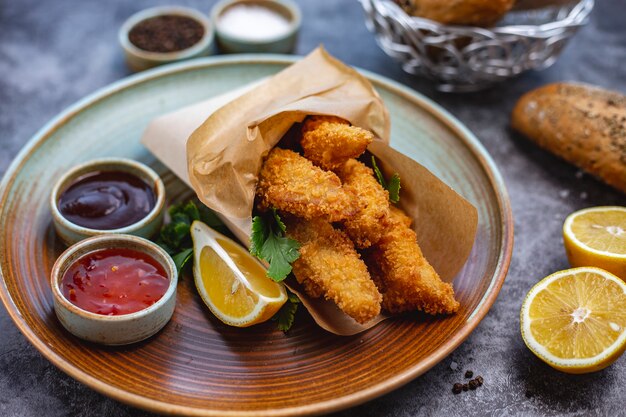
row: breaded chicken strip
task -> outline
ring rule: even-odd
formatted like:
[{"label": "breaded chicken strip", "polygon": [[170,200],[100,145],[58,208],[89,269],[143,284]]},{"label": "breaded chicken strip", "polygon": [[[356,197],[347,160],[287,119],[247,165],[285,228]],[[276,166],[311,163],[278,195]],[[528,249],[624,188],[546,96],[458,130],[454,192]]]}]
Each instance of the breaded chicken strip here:
[{"label": "breaded chicken strip", "polygon": [[303,122],[301,145],[304,152],[304,156],[318,166],[328,170],[335,169],[351,158],[356,158],[364,152],[373,139],[372,132],[350,125],[346,120],[330,116],[311,116]]},{"label": "breaded chicken strip", "polygon": [[393,205],[390,205],[390,213],[394,222],[398,222],[404,225],[408,228],[410,228],[413,222],[413,221],[404,211],[397,207]]},{"label": "breaded chicken strip", "polygon": [[361,324],[372,319],[380,313],[382,296],[371,279],[366,266],[356,251],[352,242],[346,234],[336,229],[329,223],[320,219],[308,221],[289,216],[285,216],[287,235],[301,243],[299,259],[293,263],[293,272],[299,283],[303,285],[308,295],[316,298],[323,297],[336,303],[341,310]]},{"label": "breaded chicken strip", "polygon": [[274,148],[267,157],[261,170],[256,192],[262,208],[272,207],[308,219],[320,217],[332,222],[343,220],[353,216],[360,208],[358,201],[353,194],[344,190],[340,181],[336,174],[323,170],[295,152],[279,148]]},{"label": "breaded chicken strip", "polygon": [[379,241],[388,223],[389,211],[389,194],[377,181],[372,170],[362,163],[354,159],[349,159],[335,171],[341,180],[346,190],[352,190],[361,201],[364,207],[352,217],[343,222],[344,229],[358,248],[366,248]]},{"label": "breaded chicken strip", "polygon": [[459,304],[454,298],[453,288],[451,284],[442,282],[437,273],[424,257],[417,243],[415,232],[409,228],[408,218],[401,210],[392,208],[390,218],[390,225],[377,245],[367,250],[365,259],[373,278],[383,295],[383,308],[392,313],[397,313],[415,310],[420,310],[430,314],[454,313],[458,310]]}]

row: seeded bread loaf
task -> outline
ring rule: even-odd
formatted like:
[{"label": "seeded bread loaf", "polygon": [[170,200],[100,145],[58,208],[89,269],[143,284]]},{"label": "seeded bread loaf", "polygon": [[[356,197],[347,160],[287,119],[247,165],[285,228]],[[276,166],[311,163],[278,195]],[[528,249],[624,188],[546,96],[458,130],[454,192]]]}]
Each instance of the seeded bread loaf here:
[{"label": "seeded bread loaf", "polygon": [[512,114],[512,127],[534,141],[542,147],[596,176],[621,191],[626,193],[626,96],[618,93],[583,84],[565,83],[556,83],[541,87],[526,94],[517,102]]},{"label": "seeded bread loaf", "polygon": [[486,27],[491,26],[503,17],[512,7],[516,0],[395,0],[410,15],[422,17],[446,24],[452,24],[478,26]]}]

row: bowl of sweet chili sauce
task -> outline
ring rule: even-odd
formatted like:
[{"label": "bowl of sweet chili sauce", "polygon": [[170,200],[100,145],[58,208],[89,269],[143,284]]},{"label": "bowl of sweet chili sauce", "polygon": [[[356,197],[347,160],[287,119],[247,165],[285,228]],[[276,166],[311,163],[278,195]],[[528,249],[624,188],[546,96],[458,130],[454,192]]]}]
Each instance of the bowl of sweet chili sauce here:
[{"label": "bowl of sweet chili sauce", "polygon": [[165,200],[165,187],[158,174],[144,164],[124,158],[102,158],[85,163],[71,169],[56,182],[51,194],[50,205],[53,221],[57,234],[68,246],[88,237],[109,233],[130,234],[150,239],[159,229],[163,220]]},{"label": "bowl of sweet chili sauce", "polygon": [[84,340],[109,345],[125,345],[147,339],[164,327],[173,315],[176,302],[177,270],[171,257],[159,246],[145,239],[130,235],[102,235],[86,239],[68,248],[56,261],[51,271],[51,285],[56,316],[67,331]]}]

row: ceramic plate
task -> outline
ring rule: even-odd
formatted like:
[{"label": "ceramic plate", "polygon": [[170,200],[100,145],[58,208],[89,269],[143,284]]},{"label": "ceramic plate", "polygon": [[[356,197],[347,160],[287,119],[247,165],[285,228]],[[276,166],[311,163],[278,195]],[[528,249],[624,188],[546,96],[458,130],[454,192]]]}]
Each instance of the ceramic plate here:
[{"label": "ceramic plate", "polygon": [[48,280],[53,262],[65,248],[54,233],[47,203],[53,182],[70,167],[93,158],[109,156],[128,157],[147,163],[163,175],[170,201],[191,196],[191,192],[151,156],[138,140],[151,118],[225,92],[281,70],[294,61],[290,57],[266,55],[247,55],[197,60],[139,74],[109,86],[74,105],[43,128],[18,155],[0,184],[0,266],[3,279],[0,295],[13,321],[40,352],[64,372],[98,391],[120,401],[157,412],[192,415],[285,415],[322,413],[353,406],[383,394],[419,376],[453,351],[471,332],[491,307],[505,278],[512,250],[513,228],[511,211],[504,183],[481,143],[462,125],[434,103],[415,92],[383,77],[364,72],[381,94],[392,116],[392,146],[426,166],[478,208],[479,224],[475,245],[466,265],[453,282],[462,308],[457,314],[439,319],[416,315],[386,321],[364,333],[351,337],[339,337],[320,330],[304,311],[299,313],[295,327],[286,335],[277,330],[273,321],[247,329],[229,328],[214,318],[199,298],[190,277],[182,277],[174,318],[160,333],[145,342],[122,348],[109,348],[83,342],[64,331],[55,316]]}]

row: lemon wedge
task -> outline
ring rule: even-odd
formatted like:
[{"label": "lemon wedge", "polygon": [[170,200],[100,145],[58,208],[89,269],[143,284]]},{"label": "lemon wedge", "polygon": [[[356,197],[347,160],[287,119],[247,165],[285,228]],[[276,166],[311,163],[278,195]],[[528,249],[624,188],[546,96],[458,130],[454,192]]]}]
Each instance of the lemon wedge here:
[{"label": "lemon wedge", "polygon": [[626,285],[623,281],[607,271],[592,266],[561,271],[548,276],[535,285],[527,295],[521,309],[521,332],[525,343],[534,354],[554,368],[564,372],[577,374],[592,372],[605,368],[615,361],[626,349]]},{"label": "lemon wedge", "polygon": [[190,226],[194,249],[194,261],[193,272],[195,284],[202,299],[217,318],[229,325],[239,327],[246,327],[263,322],[271,318],[288,299],[284,285],[273,281],[266,276],[266,268],[244,248],[232,240],[210,228],[200,221],[196,221]]},{"label": "lemon wedge", "polygon": [[585,209],[573,213],[567,217],[563,227],[563,234],[566,251],[570,264],[574,267],[593,266],[605,269],[626,281],[626,207],[612,206],[604,206]]}]

